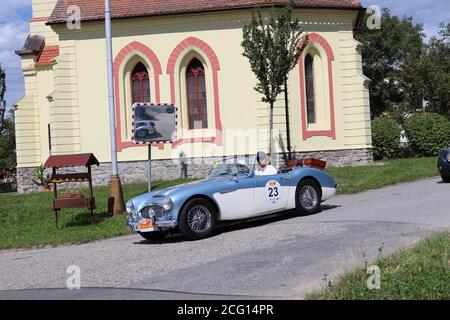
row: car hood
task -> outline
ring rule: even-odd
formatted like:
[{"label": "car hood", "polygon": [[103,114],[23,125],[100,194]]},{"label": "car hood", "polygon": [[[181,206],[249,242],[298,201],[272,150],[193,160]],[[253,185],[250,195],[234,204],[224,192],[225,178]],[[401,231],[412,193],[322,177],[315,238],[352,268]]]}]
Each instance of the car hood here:
[{"label": "car hood", "polygon": [[155,191],[142,194],[132,199],[131,199],[135,204],[139,204],[143,202],[148,202],[151,200],[156,201],[166,196],[173,196],[175,193],[182,192],[187,189],[198,188],[202,189],[204,188],[208,189],[211,185],[217,185],[217,181],[224,181],[229,180],[233,177],[229,176],[219,177],[209,178],[201,180],[170,187]]}]

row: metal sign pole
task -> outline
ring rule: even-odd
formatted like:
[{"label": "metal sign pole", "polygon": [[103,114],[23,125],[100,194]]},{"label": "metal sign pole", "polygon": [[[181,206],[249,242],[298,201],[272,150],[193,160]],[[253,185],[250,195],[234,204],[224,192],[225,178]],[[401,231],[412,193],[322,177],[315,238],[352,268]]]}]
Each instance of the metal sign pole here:
[{"label": "metal sign pole", "polygon": [[151,144],[149,144],[148,147],[148,192],[151,192],[151,184],[152,176],[151,159]]},{"label": "metal sign pole", "polygon": [[111,162],[112,166],[111,170],[112,172],[109,188],[108,203],[108,212],[114,215],[118,215],[125,211],[122,188],[118,170],[117,154],[115,116],[115,105],[113,71],[112,55],[113,57],[112,47],[111,20],[110,4],[109,0],[105,0],[105,33],[106,37],[107,59],[108,90],[109,113],[110,127]]}]

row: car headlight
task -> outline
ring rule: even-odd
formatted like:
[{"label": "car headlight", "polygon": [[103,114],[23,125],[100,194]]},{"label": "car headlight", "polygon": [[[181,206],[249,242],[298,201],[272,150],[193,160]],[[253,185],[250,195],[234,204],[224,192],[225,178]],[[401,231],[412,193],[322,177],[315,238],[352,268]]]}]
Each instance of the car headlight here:
[{"label": "car headlight", "polygon": [[172,210],[173,206],[173,202],[172,201],[169,197],[165,197],[163,201],[163,206],[164,210],[168,211]]},{"label": "car headlight", "polygon": [[134,204],[131,200],[127,202],[126,205],[126,210],[128,214],[133,214],[135,210],[135,208]]}]

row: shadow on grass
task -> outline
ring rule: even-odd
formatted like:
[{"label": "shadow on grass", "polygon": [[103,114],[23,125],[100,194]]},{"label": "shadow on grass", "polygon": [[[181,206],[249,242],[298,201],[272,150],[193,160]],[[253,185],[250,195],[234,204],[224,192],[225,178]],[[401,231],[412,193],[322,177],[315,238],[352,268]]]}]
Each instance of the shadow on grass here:
[{"label": "shadow on grass", "polygon": [[[222,222],[218,225],[217,230],[214,236],[225,233],[241,230],[249,229],[259,227],[270,224],[300,217],[296,210],[289,210],[286,211],[255,218],[243,220],[226,222]],[[176,243],[180,242],[187,241],[182,234],[181,235],[177,229],[175,232],[161,240],[143,240],[134,242],[134,244],[147,245],[154,245],[170,243]],[[310,216],[319,214],[329,210],[331,210],[342,206],[332,205],[321,205],[321,212],[310,215]]]},{"label": "shadow on grass", "polygon": [[[89,211],[80,211],[82,212],[74,213],[65,213],[70,216],[71,216],[70,221],[64,224],[63,228],[80,227],[87,226],[97,224],[111,218],[110,214],[106,212],[102,213],[96,213],[92,216]],[[61,215],[61,211],[60,213],[57,215]]]}]

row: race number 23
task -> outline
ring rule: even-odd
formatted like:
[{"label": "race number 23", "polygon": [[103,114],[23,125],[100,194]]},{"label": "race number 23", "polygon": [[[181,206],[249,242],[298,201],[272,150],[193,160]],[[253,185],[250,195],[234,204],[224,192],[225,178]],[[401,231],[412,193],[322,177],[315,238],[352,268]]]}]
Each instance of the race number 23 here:
[{"label": "race number 23", "polygon": [[276,203],[280,200],[281,190],[281,186],[278,181],[274,180],[271,180],[266,183],[265,190],[265,195],[266,199],[272,203]]}]

